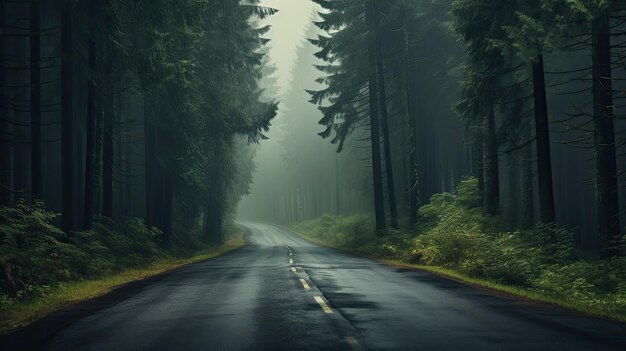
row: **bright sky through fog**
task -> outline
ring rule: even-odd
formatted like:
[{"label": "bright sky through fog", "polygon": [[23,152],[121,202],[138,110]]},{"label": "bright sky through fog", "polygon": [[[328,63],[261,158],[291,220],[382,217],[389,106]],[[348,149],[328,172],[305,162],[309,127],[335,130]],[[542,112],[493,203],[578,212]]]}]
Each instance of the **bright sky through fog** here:
[{"label": "bright sky through fog", "polygon": [[[289,91],[292,78],[292,69],[295,64],[297,49],[306,38],[306,33],[316,6],[311,0],[262,0],[260,5],[279,9],[278,13],[265,20],[272,26],[265,37],[271,39],[269,56],[272,63],[276,66],[277,70],[274,74],[279,88],[277,99],[280,100],[281,96]],[[286,170],[283,158],[284,150],[280,144],[280,140],[284,137],[281,125],[284,118],[288,118],[281,109],[272,123],[273,127],[267,135],[271,139],[261,141],[256,156],[255,162],[257,166],[250,194],[265,194],[266,189],[275,189],[275,181],[283,178],[275,176]],[[257,203],[246,196],[240,204],[240,208],[243,212],[254,213]]]},{"label": "bright sky through fog", "polygon": [[291,77],[291,70],[293,66],[297,47],[305,39],[305,32],[309,24],[315,5],[311,0],[262,0],[261,5],[278,9],[280,11],[275,15],[266,20],[272,27],[266,37],[272,40],[270,54],[271,62],[275,64],[277,68],[277,72],[275,74],[278,79],[279,92],[282,96],[287,90]]}]

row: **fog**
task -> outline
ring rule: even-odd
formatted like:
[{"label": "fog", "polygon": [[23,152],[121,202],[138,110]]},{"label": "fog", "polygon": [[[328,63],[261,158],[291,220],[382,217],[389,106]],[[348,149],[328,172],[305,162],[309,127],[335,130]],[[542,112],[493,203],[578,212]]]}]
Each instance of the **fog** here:
[{"label": "fog", "polygon": [[[271,85],[267,88],[266,97],[280,101],[278,114],[273,121],[271,131],[266,136],[270,139],[261,141],[256,147],[256,166],[249,196],[244,197],[240,203],[238,215],[239,219],[271,221],[287,223],[324,214],[347,214],[370,209],[368,202],[360,201],[369,194],[369,189],[366,151],[353,150],[345,155],[336,153],[336,146],[317,135],[325,128],[318,123],[323,114],[309,101],[310,97],[304,90],[318,89],[321,85],[314,81],[321,76],[312,64],[322,64],[321,60],[315,60],[313,55],[317,50],[308,40],[321,32],[312,24],[321,9],[309,0],[264,0],[261,5],[277,8],[279,12],[264,21],[272,27],[266,37],[272,40],[269,44],[269,61],[275,70]],[[349,186],[340,180],[350,176],[360,177],[362,182]],[[344,199],[350,201],[342,211],[340,201]],[[361,160],[357,160],[358,154],[363,156]],[[339,164],[348,159],[352,162]],[[363,172],[354,175],[355,170]]]}]

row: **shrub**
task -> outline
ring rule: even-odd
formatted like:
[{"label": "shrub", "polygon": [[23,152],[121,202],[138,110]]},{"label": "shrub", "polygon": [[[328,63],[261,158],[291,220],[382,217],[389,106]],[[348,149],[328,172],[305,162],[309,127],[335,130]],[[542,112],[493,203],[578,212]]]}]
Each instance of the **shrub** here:
[{"label": "shrub", "polygon": [[43,203],[39,202],[29,205],[22,202],[12,207],[0,207],[0,307],[8,305],[11,299],[23,299],[44,295],[53,286],[62,282],[92,278],[145,264],[168,255],[168,250],[158,245],[159,231],[145,226],[140,219],[130,219],[115,223],[108,220],[97,220],[92,231],[72,233],[69,237],[53,224],[58,214],[45,210]]}]

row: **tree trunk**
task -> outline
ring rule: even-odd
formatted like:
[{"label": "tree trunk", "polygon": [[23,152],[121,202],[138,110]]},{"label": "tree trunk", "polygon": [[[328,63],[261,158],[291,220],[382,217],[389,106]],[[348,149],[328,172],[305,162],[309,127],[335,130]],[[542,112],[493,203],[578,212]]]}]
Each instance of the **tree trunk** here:
[{"label": "tree trunk", "polygon": [[537,162],[539,193],[539,203],[540,219],[542,223],[555,223],[555,214],[553,188],[551,159],[549,126],[547,104],[544,71],[543,55],[539,55],[536,62],[532,65],[535,114],[536,142]]},{"label": "tree trunk", "polygon": [[509,153],[507,156],[507,169],[506,167],[507,174],[508,206],[508,210],[509,224],[511,229],[514,230],[519,222],[518,217],[519,212],[518,203],[518,189],[517,185],[518,181],[517,170],[517,163],[515,157],[513,153]]},{"label": "tree trunk", "polygon": [[[522,208],[520,220],[522,229],[526,229],[531,228],[534,224],[534,184],[533,180],[534,176],[533,167],[533,152],[532,145],[530,144],[523,148],[522,153],[521,169],[522,171],[521,194],[521,202]],[[531,132],[531,128],[529,125],[524,132],[525,137],[529,139],[532,137]]]},{"label": "tree trunk", "polygon": [[115,90],[114,86],[108,86],[105,96],[106,101],[103,119],[103,176],[102,191],[103,195],[102,215],[109,218],[113,218],[113,160],[114,156],[113,131],[114,133],[113,127],[115,111]]},{"label": "tree trunk", "polygon": [[[382,176],[381,158],[380,149],[380,136],[378,110],[378,99],[377,78],[376,73],[377,69],[376,64],[376,46],[375,33],[371,31],[370,35],[368,55],[369,61],[369,99],[370,121],[372,165],[373,177],[374,202],[376,227],[378,235],[383,235],[386,227],[386,222],[384,210],[384,202]],[[374,0],[367,1],[367,18],[371,25],[370,28],[374,27],[373,23],[374,17]]]},{"label": "tree trunk", "polygon": [[499,212],[499,180],[498,147],[496,137],[495,116],[494,107],[492,106],[484,121],[485,127],[484,125],[485,136],[483,139],[484,146],[483,147],[484,189],[484,209],[487,214],[494,215]]},{"label": "tree trunk", "polygon": [[340,216],[342,212],[341,209],[341,190],[339,172],[339,156],[337,153],[335,156],[335,204],[336,216]]},{"label": "tree trunk", "polygon": [[[14,200],[22,199],[27,201],[31,198],[26,197],[27,189],[29,185],[28,180],[30,161],[30,152],[28,142],[30,135],[30,129],[28,126],[31,118],[18,106],[28,100],[27,90],[29,87],[29,79],[25,79],[25,71],[17,69],[13,69],[13,99],[16,105],[11,107],[13,111],[14,133],[15,141],[13,145],[13,178]],[[13,43],[13,49],[12,53],[18,57],[27,57],[29,50],[24,47],[22,40],[18,38],[14,38]],[[19,11],[18,16],[26,17],[23,11]],[[21,62],[25,62],[21,60],[17,61],[14,58],[13,62]]]},{"label": "tree trunk", "polygon": [[92,228],[94,198],[95,176],[95,146],[96,112],[96,86],[95,82],[96,68],[96,50],[95,31],[97,11],[97,5],[96,0],[90,0],[89,5],[89,23],[90,31],[88,60],[89,62],[89,71],[87,105],[86,132],[86,144],[85,179],[83,225],[83,229],[87,230]]},{"label": "tree trunk", "polygon": [[[10,123],[5,119],[0,119],[0,147],[0,206],[5,206],[10,204],[11,198],[11,159],[10,155],[11,145],[8,139],[10,138]],[[7,104],[7,84],[5,64],[5,31],[3,27],[5,24],[5,6],[4,2],[0,2],[0,113],[5,117],[8,109]]]},{"label": "tree trunk", "polygon": [[598,235],[600,239],[600,246],[601,254],[605,257],[613,256],[619,252],[617,246],[620,235],[620,221],[617,173],[613,108],[613,99],[609,18],[607,14],[602,14],[593,20],[592,27],[593,92],[594,100],[594,141],[596,165],[595,181],[596,185],[596,196],[598,219]]},{"label": "tree trunk", "polygon": [[396,198],[393,169],[393,162],[391,153],[387,100],[385,77],[384,60],[382,44],[382,37],[380,31],[380,25],[379,14],[380,8],[378,0],[372,0],[373,11],[372,12],[373,17],[371,21],[373,25],[372,30],[375,37],[375,46],[379,93],[380,113],[382,125],[383,143],[385,159],[385,167],[391,222],[392,227],[398,229],[398,219]]},{"label": "tree trunk", "polygon": [[41,71],[40,66],[41,56],[40,37],[41,39],[40,12],[40,0],[30,0],[30,24],[31,28],[30,47],[30,91],[31,113],[31,197],[33,201],[37,200],[42,198],[42,160],[41,137]]},{"label": "tree trunk", "polygon": [[73,14],[73,1],[66,1],[64,5],[62,17],[62,66],[61,70],[62,90],[61,94],[62,114],[61,120],[62,138],[62,229],[67,233],[76,229],[74,200],[75,188],[75,179],[74,170],[75,164],[73,156],[74,150],[74,142],[73,93],[73,52],[74,48],[73,41],[72,24]]},{"label": "tree trunk", "polygon": [[406,87],[407,119],[406,123],[409,127],[409,147],[410,177],[409,200],[409,227],[410,231],[416,225],[418,217],[417,214],[418,210],[421,205],[419,186],[419,162],[417,154],[418,143],[417,132],[417,126],[416,105],[414,100],[415,84],[414,78],[415,76],[415,68],[411,61],[414,57],[413,53],[410,47],[408,25],[405,20],[404,37],[404,58]]},{"label": "tree trunk", "polygon": [[477,178],[478,184],[478,188],[479,194],[483,195],[485,186],[484,178],[484,174],[483,143],[483,133],[478,133],[474,136],[474,140],[472,144],[472,172],[474,177]]},{"label": "tree trunk", "polygon": [[155,219],[154,203],[156,199],[154,198],[155,178],[154,170],[155,168],[155,163],[153,151],[154,147],[152,137],[153,139],[153,132],[151,124],[150,114],[152,113],[151,104],[152,104],[150,91],[146,91],[144,94],[144,141],[145,145],[144,149],[145,167],[145,201],[146,199],[145,219],[146,225],[153,226]]},{"label": "tree trunk", "polygon": [[173,180],[171,175],[168,171],[164,176],[162,187],[163,195],[163,201],[162,226],[162,230],[165,236],[165,240],[169,240],[172,236],[173,232],[172,209],[173,209]]}]

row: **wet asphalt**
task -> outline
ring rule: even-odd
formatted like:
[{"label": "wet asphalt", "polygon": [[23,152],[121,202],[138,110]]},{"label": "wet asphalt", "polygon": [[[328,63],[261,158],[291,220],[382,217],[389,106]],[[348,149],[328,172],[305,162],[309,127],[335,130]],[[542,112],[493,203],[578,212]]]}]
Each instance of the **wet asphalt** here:
[{"label": "wet asphalt", "polygon": [[548,306],[533,305],[421,271],[397,268],[310,243],[283,229],[272,225],[251,223],[247,235],[247,245],[236,251],[215,259],[187,266],[149,282],[122,296],[119,300],[74,321],[47,339],[44,350],[381,350],[626,350],[626,325],[579,315]]}]

